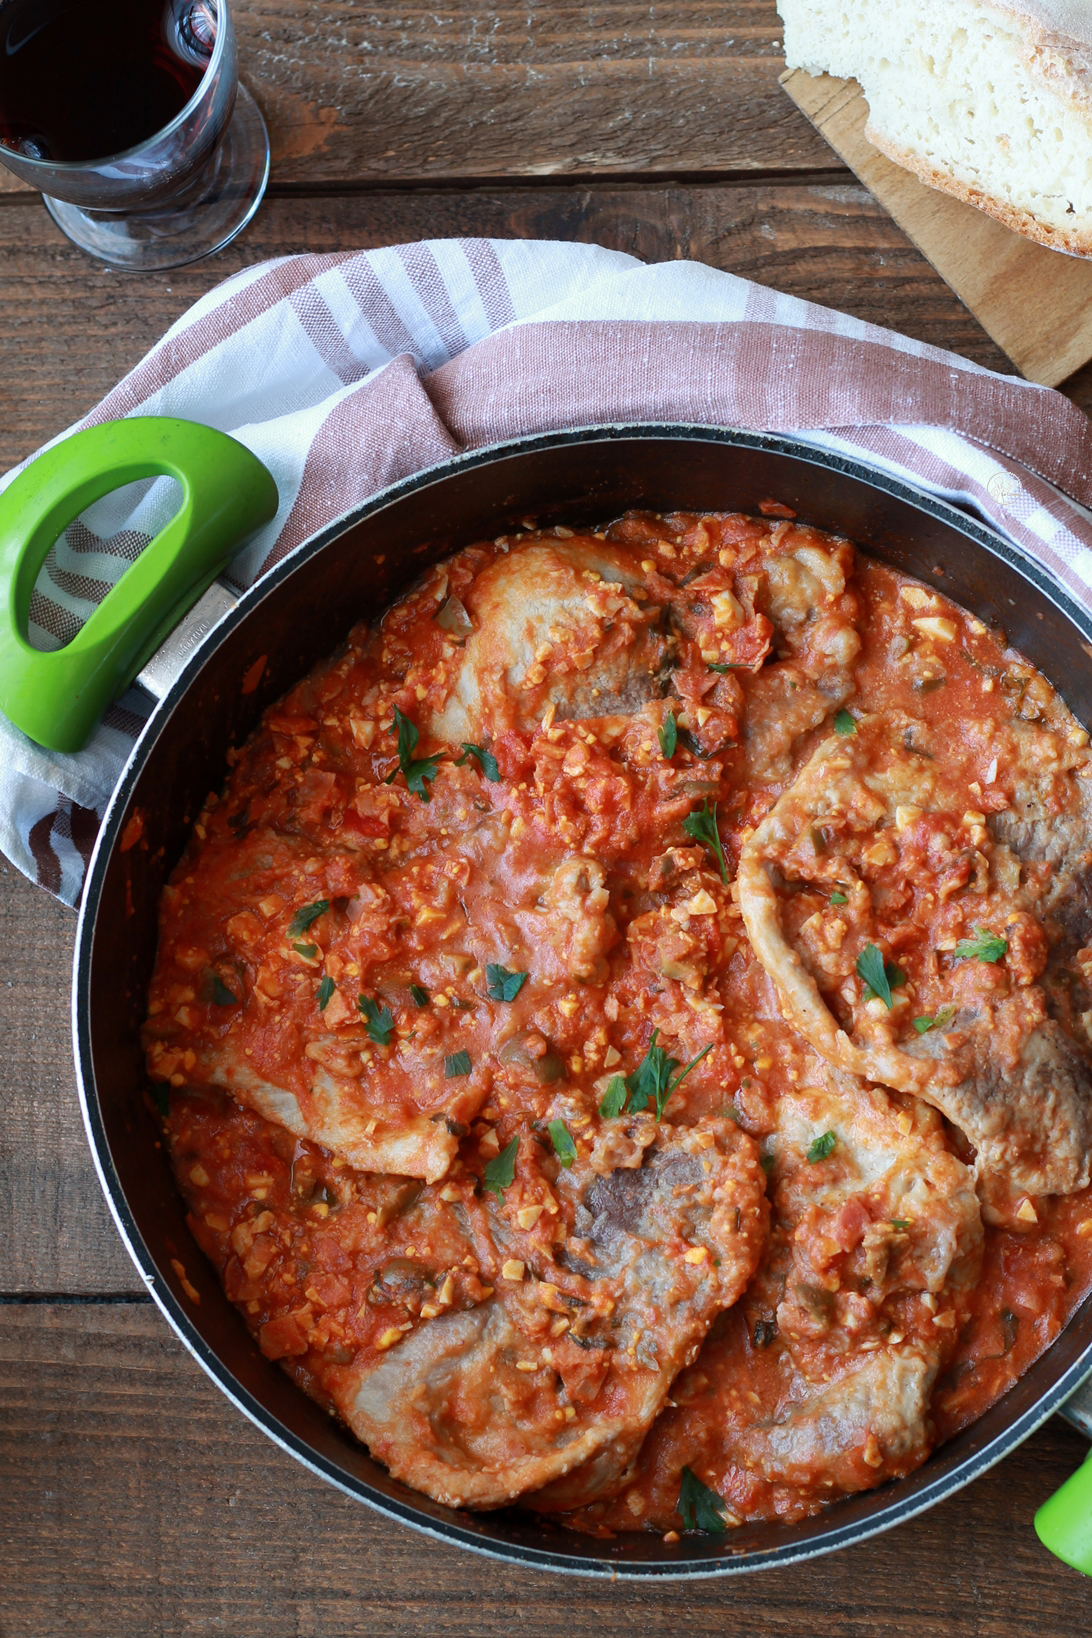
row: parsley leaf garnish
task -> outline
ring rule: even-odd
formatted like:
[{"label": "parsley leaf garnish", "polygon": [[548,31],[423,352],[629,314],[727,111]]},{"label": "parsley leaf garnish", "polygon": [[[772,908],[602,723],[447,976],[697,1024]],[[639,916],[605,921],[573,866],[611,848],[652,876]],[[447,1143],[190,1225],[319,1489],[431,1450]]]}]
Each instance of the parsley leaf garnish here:
[{"label": "parsley leaf garnish", "polygon": [[840,891],[836,891],[830,894],[829,901],[831,905],[843,905],[848,903],[848,896]]},{"label": "parsley leaf garnish", "polygon": [[603,1098],[599,1106],[599,1114],[605,1118],[614,1118],[620,1115],[625,1104],[627,1089],[625,1078],[620,1075],[615,1075],[609,1082]]},{"label": "parsley leaf garnish", "polygon": [[418,984],[411,984],[409,987],[411,997],[418,1008],[423,1008],[429,1004],[430,998],[428,991]]},{"label": "parsley leaf garnish", "polygon": [[729,664],[719,663],[708,663],[708,669],[716,673],[723,675],[728,673],[732,670],[738,668]]},{"label": "parsley leaf garnish", "polygon": [[501,782],[501,776],[498,764],[493,753],[487,749],[469,742],[462,742],[463,755],[456,759],[456,766],[463,766],[472,757],[476,760],[484,777],[491,782]]},{"label": "parsley leaf garnish", "polygon": [[292,949],[306,959],[311,960],[318,954],[318,947],[310,943],[296,941],[291,944]]},{"label": "parsley leaf garnish", "polygon": [[776,1158],[772,1153],[760,1154],[759,1161],[760,1165],[764,1173],[768,1176],[772,1173],[776,1165]]},{"label": "parsley leaf garnish", "polygon": [[814,1139],[807,1152],[807,1162],[814,1164],[828,1157],[833,1151],[837,1142],[836,1135],[831,1131],[827,1131]]},{"label": "parsley leaf garnish", "polygon": [[380,1006],[376,1000],[361,994],[358,998],[358,1008],[366,1021],[367,1033],[373,1041],[380,1045],[389,1045],[394,1026],[393,1015],[387,1006]]},{"label": "parsley leaf garnish", "polygon": [[842,737],[848,737],[856,734],[857,728],[855,720],[847,709],[843,708],[836,713],[832,722],[836,733]]},{"label": "parsley leaf garnish", "polygon": [[913,1027],[919,1035],[923,1035],[933,1028],[944,1030],[950,1025],[954,1018],[957,1009],[954,1004],[946,1004],[939,1009],[934,1016],[924,1015],[917,1017],[912,1020]]},{"label": "parsley leaf garnish", "polygon": [[682,1468],[680,1495],[677,1508],[686,1530],[699,1530],[707,1533],[722,1534],[726,1532],[727,1526],[724,1514],[725,1504],[718,1495],[698,1479],[688,1466]]},{"label": "parsley leaf garnish", "polygon": [[672,1079],[673,1073],[679,1066],[679,1061],[669,1057],[665,1050],[657,1044],[658,1028],[653,1033],[648,1051],[638,1068],[624,1079],[629,1095],[627,1109],[633,1113],[640,1113],[651,1102],[655,1103],[657,1120],[661,1120],[667,1102],[685,1077],[712,1049],[711,1042]]},{"label": "parsley leaf garnish", "polygon": [[212,984],[212,1003],[218,1006],[237,1005],[239,998],[225,985],[218,975],[214,974]]},{"label": "parsley leaf garnish", "polygon": [[529,975],[525,971],[513,972],[498,964],[489,963],[486,970],[487,982],[487,993],[491,999],[510,1003],[515,1000],[519,992]]},{"label": "parsley leaf garnish", "polygon": [[576,1145],[563,1120],[556,1119],[549,1122],[547,1128],[556,1154],[563,1168],[568,1169],[577,1157]]},{"label": "parsley leaf garnish", "polygon": [[911,1224],[909,1220],[891,1219],[891,1226],[900,1231],[904,1231],[910,1228]]},{"label": "parsley leaf garnish", "polygon": [[893,1004],[891,991],[906,983],[906,974],[895,964],[884,960],[882,953],[876,945],[869,943],[857,958],[855,970],[864,983],[863,999],[867,1001],[876,998],[881,999],[890,1011]]},{"label": "parsley leaf garnish", "polygon": [[472,1062],[469,1052],[462,1050],[445,1056],[445,1078],[454,1078],[470,1075],[472,1067]]},{"label": "parsley leaf garnish", "polygon": [[439,753],[419,760],[413,755],[419,740],[418,728],[395,706],[394,719],[398,733],[398,745],[397,750],[399,766],[387,778],[384,783],[390,785],[400,771],[405,775],[408,789],[427,803],[431,798],[425,781],[435,780],[437,765],[443,759]]},{"label": "parsley leaf garnish", "polygon": [[1008,950],[1008,941],[987,929],[976,925],[973,938],[959,940],[951,957],[954,964],[970,959],[974,959],[989,964],[996,964]]},{"label": "parsley leaf garnish", "polygon": [[332,977],[325,975],[320,982],[317,993],[317,1004],[319,1012],[324,1012],[335,991],[336,986]]},{"label": "parsley leaf garnish", "polygon": [[498,1199],[502,1199],[503,1192],[514,1180],[516,1159],[519,1142],[518,1134],[498,1155],[487,1164],[484,1170],[483,1183],[485,1188],[495,1193]]},{"label": "parsley leaf garnish", "polygon": [[724,853],[717,826],[717,803],[710,808],[708,797],[701,808],[695,810],[683,820],[683,829],[689,836],[703,845],[712,853],[717,862],[723,882],[728,886],[728,876]]},{"label": "parsley leaf garnish", "polygon": [[314,922],[330,908],[330,901],[326,899],[320,899],[298,909],[294,914],[288,926],[288,936],[289,940],[297,939],[307,932]]},{"label": "parsley leaf garnish", "polygon": [[677,724],[674,714],[669,712],[666,717],[663,724],[657,731],[659,741],[662,753],[665,759],[669,760],[674,756],[677,746]]}]

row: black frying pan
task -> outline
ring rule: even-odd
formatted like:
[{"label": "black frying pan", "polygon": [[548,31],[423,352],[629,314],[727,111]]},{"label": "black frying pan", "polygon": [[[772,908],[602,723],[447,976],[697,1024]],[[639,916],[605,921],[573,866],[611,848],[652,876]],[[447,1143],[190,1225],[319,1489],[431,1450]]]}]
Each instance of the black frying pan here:
[{"label": "black frying pan", "polygon": [[[597,523],[628,508],[753,511],[773,497],[819,528],[844,532],[865,550],[942,591],[995,627],[1054,683],[1080,720],[1092,723],[1092,622],[1059,585],[976,519],[854,462],[817,452],[791,439],[685,426],[597,428],[531,438],[456,459],[387,490],[307,542],[243,597],[185,664],[154,711],[107,812],[88,877],[79,926],[73,1001],[75,1052],[85,1119],[100,1179],[126,1244],[160,1309],[188,1349],[234,1403],[284,1449],[335,1485],[395,1520],[473,1549],[536,1566],[585,1574],[672,1577],[728,1573],[799,1560],[869,1536],[917,1514],[996,1463],[1064,1402],[1092,1369],[1092,1299],[1087,1300],[1060,1338],[995,1407],[908,1478],[834,1505],[803,1524],[749,1524],[723,1537],[687,1536],[673,1546],[645,1533],[604,1541],[578,1536],[516,1510],[475,1515],[447,1510],[398,1483],[259,1352],[193,1240],[146,1102],[139,1034],[155,952],[157,902],[207,792],[222,787],[228,747],[244,741],[267,706],[340,644],[361,616],[379,612],[429,563],[472,541],[508,530],[531,514],[543,525]],[[138,809],[144,825],[138,844],[123,847],[128,821]],[[193,1305],[171,1265],[179,1261],[202,1299]],[[260,681],[248,694],[239,685],[264,655]]]}]

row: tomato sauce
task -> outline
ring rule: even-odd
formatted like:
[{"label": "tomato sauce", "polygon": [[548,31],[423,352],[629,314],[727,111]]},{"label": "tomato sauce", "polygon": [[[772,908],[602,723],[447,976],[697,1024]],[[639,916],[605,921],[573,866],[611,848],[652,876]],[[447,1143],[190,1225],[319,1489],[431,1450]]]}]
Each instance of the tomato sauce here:
[{"label": "tomato sauce", "polygon": [[[1004,739],[1014,721],[1043,731],[1059,814],[1088,770],[1087,737],[1043,678],[980,622],[930,590],[787,518],[632,514],[592,536],[533,531],[472,547],[431,570],[402,601],[272,707],[205,808],[165,895],[146,1033],[149,1076],[169,1097],[167,1132],[195,1237],[264,1352],[333,1412],[348,1381],[433,1318],[490,1301],[495,1277],[479,1257],[461,1255],[424,1209],[450,1189],[471,1208],[491,1165],[520,1134],[543,1136],[559,1096],[577,1156],[614,1141],[603,1107],[613,1076],[630,1076],[659,1040],[689,1072],[668,1098],[663,1119],[684,1127],[728,1116],[760,1146],[773,1215],[761,1264],[744,1297],[716,1320],[613,1493],[563,1517],[581,1531],[681,1530],[680,1477],[685,1467],[718,1497],[724,1521],[804,1516],[838,1497],[901,1476],[997,1400],[1056,1337],[1092,1287],[1092,1191],[975,1202],[966,1136],[911,1096],[871,1089],[852,1096],[784,1017],[776,989],[747,940],[734,880],[741,851],[840,713],[914,719],[962,797],[956,826],[926,811],[879,835],[869,881],[878,939],[896,955],[908,1001],[926,1018],[1000,993],[1036,996],[1086,1048],[1080,956],[1057,994],[1042,990],[1049,931],[1037,913],[1006,904],[1004,960],[936,961],[991,848],[989,822],[1021,800]],[[556,633],[467,680],[488,574],[533,546],[549,548],[586,601],[560,603]],[[840,1388],[850,1364],[925,1395],[927,1412],[913,1436],[854,1423],[857,1411],[831,1400],[846,1436],[829,1460],[814,1457],[812,1433],[782,1436],[795,1409]],[[855,982],[846,909],[803,891],[790,907],[793,938],[821,925],[829,990]],[[952,1191],[949,1273],[929,1272],[939,1231],[910,1205],[941,1179]],[[898,1196],[870,1157],[905,1146],[918,1195]],[[556,1248],[574,1226],[543,1207],[527,1232]],[[624,590],[592,562],[612,550],[634,566]],[[645,654],[657,689],[634,702],[633,655]],[[1019,891],[1047,892],[1053,866],[1029,862]],[[486,731],[448,732],[485,712]],[[511,1188],[530,1188],[522,1157]]]}]

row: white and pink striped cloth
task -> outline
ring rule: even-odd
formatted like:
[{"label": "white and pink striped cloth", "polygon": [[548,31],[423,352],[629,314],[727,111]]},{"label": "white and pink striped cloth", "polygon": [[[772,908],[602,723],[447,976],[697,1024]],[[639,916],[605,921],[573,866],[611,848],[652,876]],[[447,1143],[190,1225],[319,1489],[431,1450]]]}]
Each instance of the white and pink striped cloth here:
[{"label": "white and pink striped cloth", "polygon": [[[857,455],[938,495],[974,505],[1022,551],[1046,565],[1078,600],[1092,608],[1092,434],[1088,420],[1059,393],[988,372],[957,356],[695,263],[649,265],[594,245],[485,240],[446,240],[264,263],[225,282],[190,309],[147,356],[78,426],[136,414],[183,416],[229,432],[253,450],[274,474],[282,498],[277,517],[233,560],[227,579],[247,587],[313,533],[391,483],[460,452],[531,432],[601,423],[678,421],[801,434],[817,447]],[[136,688],[115,704],[83,753],[67,756],[43,751],[0,717],[0,848],[29,877],[68,903],[77,902],[101,812],[152,707]],[[88,510],[56,545],[40,577],[31,608],[32,640],[53,647],[69,637],[174,509],[174,483],[160,479],[120,490]]]}]

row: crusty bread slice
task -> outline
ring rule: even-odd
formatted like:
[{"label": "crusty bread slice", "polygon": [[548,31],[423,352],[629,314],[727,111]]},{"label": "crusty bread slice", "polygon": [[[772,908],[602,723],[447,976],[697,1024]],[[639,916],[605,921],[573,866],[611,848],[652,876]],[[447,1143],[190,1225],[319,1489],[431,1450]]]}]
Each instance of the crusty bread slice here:
[{"label": "crusty bread slice", "polygon": [[1037,242],[1074,255],[1092,256],[1092,0],[895,0],[779,0],[788,66],[859,80],[871,111],[866,133],[875,146],[930,185],[963,199]]}]

